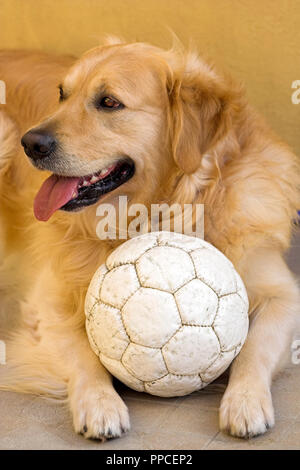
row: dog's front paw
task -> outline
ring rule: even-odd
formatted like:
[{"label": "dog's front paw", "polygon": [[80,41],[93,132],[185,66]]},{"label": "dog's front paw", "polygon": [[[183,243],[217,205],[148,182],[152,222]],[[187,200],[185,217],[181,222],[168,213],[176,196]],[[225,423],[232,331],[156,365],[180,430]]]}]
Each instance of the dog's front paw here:
[{"label": "dog's front paw", "polygon": [[250,386],[247,384],[238,383],[233,386],[229,385],[222,399],[220,409],[220,429],[225,432],[229,433],[234,436],[245,438],[250,438],[264,433],[274,425],[274,412],[272,402],[271,392],[267,386],[258,385],[258,383],[254,383]]},{"label": "dog's front paw", "polygon": [[79,387],[72,395],[70,404],[73,417],[74,428],[77,433],[81,434],[86,438],[97,439],[102,441],[120,436],[124,433],[129,430],[130,426],[129,416],[127,407],[117,393],[112,389],[108,391],[99,386]]}]

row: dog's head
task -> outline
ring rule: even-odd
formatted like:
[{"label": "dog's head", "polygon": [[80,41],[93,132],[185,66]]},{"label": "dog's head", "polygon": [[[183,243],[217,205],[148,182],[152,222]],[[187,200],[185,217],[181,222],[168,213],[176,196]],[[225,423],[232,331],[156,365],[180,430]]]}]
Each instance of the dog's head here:
[{"label": "dog's head", "polygon": [[22,143],[26,153],[36,168],[53,172],[52,176],[45,181],[35,200],[35,215],[41,220],[48,220],[56,210],[76,211],[96,203],[101,199],[123,194],[130,198],[139,193],[144,201],[168,196],[167,183],[171,188],[182,175],[190,175],[199,170],[204,156],[226,135],[232,126],[232,116],[236,101],[236,96],[224,78],[219,77],[212,68],[192,54],[163,50],[146,44],[138,43],[133,44],[113,43],[89,51],[73,66],[59,87],[59,107],[55,113],[23,136]]}]

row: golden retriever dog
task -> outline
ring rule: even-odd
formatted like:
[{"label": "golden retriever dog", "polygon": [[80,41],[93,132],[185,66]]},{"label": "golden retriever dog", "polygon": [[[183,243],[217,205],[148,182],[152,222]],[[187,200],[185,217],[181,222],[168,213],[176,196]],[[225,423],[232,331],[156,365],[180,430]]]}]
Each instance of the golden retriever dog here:
[{"label": "golden retriever dog", "polygon": [[299,203],[299,166],[297,158],[272,132],[247,102],[243,88],[194,53],[175,48],[168,51],[143,43],[126,43],[111,39],[76,60],[72,57],[57,57],[38,52],[4,51],[0,52],[0,77],[7,85],[6,104],[0,107],[0,215],[1,219],[0,266],[1,317],[3,336],[5,321],[11,314],[11,297],[18,301],[19,312],[7,344],[7,365],[0,368],[0,388],[67,399],[73,418],[75,431],[89,438],[104,439],[119,436],[130,428],[127,408],[113,387],[111,377],[90,348],[85,330],[84,299],[92,275],[121,240],[100,240],[96,234],[96,209],[103,201],[115,204],[119,195],[126,195],[130,203],[205,204],[205,238],[231,259],[246,284],[250,302],[250,331],[242,350],[231,366],[229,382],[220,406],[220,428],[234,436],[249,437],[261,434],[275,424],[270,383],[290,346],[298,315],[299,293],[297,285],[282,256],[289,247],[293,223]]}]

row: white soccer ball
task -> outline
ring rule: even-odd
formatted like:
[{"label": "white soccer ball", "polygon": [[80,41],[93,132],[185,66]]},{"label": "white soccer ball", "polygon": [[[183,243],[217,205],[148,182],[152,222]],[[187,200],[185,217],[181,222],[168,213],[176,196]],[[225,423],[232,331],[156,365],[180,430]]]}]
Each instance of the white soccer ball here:
[{"label": "white soccer ball", "polygon": [[225,371],[242,347],[248,333],[248,297],[243,283],[230,261],[218,250],[208,243],[198,238],[167,232],[153,232],[136,237],[119,246],[107,259],[106,263],[97,270],[90,284],[86,299],[86,328],[91,346],[103,365],[117,378],[135,390],[165,397],[185,395],[204,387]]}]

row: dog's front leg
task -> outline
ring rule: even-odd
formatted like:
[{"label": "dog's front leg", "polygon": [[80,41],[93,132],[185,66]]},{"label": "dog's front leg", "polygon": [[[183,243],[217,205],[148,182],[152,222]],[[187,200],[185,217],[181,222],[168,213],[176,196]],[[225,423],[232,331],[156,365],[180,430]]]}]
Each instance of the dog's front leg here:
[{"label": "dog's front leg", "polygon": [[[102,440],[108,438],[117,437],[130,428],[127,407],[114,389],[111,376],[91,349],[84,326],[84,319],[83,306],[79,305],[76,313],[69,307],[74,305],[73,297],[68,297],[67,287],[59,281],[51,268],[47,265],[40,271],[37,280],[22,306],[21,312],[23,328],[14,338],[10,347],[11,355],[11,364],[15,363],[18,367],[11,372],[21,371],[21,377],[16,376],[14,380],[19,383],[18,390],[50,395],[59,398],[67,393],[68,402],[72,413],[75,430],[86,437]],[[31,378],[28,385],[28,380],[24,381],[22,377],[27,377]],[[85,299],[81,299],[82,305]]]},{"label": "dog's front leg", "polygon": [[73,338],[72,344],[68,346],[70,354],[67,354],[69,376],[68,385],[68,396],[75,430],[87,438],[91,438],[103,440],[107,438],[118,437],[128,430],[130,426],[127,407],[114,389],[112,383],[112,377],[100,362],[89,346],[85,331],[79,332]]},{"label": "dog's front leg", "polygon": [[299,293],[296,283],[279,253],[257,249],[256,254],[247,260],[248,267],[242,273],[248,292],[253,313],[248,337],[239,355],[231,367],[229,384],[221,402],[220,413],[220,428],[235,436],[244,437],[251,437],[263,433],[274,424],[274,414],[270,389],[272,377],[281,364],[285,354],[289,348],[299,306]]}]

